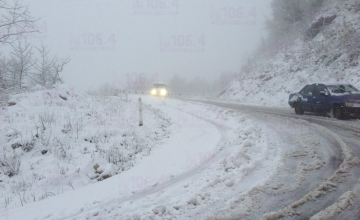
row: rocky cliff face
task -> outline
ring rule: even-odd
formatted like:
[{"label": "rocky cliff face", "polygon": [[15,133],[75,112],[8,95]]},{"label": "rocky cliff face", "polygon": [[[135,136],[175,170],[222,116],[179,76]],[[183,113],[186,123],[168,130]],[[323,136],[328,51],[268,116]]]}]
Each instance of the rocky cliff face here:
[{"label": "rocky cliff face", "polygon": [[267,51],[263,51],[260,58],[244,74],[240,74],[238,79],[232,82],[230,86],[226,90],[225,89],[219,99],[235,101],[250,104],[274,106],[287,106],[288,96],[291,92],[297,91],[308,83],[315,82],[344,82],[349,83],[360,89],[360,2],[357,0],[347,0],[343,1],[336,1],[326,4],[315,18],[304,35],[300,35],[278,46],[276,52],[267,56]]}]

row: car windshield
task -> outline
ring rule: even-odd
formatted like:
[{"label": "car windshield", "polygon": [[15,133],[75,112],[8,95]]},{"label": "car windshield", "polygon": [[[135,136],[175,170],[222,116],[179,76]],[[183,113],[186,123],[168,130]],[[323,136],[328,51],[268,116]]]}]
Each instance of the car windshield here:
[{"label": "car windshield", "polygon": [[351,85],[341,84],[337,84],[339,85],[327,85],[328,88],[331,93],[351,93],[358,92],[360,91],[356,89],[356,88]]}]

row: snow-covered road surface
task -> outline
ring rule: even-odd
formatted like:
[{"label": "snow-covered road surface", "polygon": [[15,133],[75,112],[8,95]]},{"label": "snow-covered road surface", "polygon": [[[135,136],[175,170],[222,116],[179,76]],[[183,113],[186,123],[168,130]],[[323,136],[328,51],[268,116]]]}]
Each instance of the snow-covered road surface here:
[{"label": "snow-covered road surface", "polygon": [[[359,137],[353,132],[360,128],[357,121],[342,122],[314,116],[297,116],[286,109],[263,108],[216,102],[199,103],[169,99],[160,99],[143,96],[144,105],[152,105],[164,112],[173,120],[174,124],[170,127],[172,135],[160,146],[156,146],[151,153],[130,169],[111,178],[44,200],[6,211],[6,219],[151,219],[307,219],[322,216],[326,219],[342,216],[342,219],[358,219],[360,215],[359,210],[360,198],[358,186],[360,174],[357,156],[360,156]],[[146,117],[144,129],[152,130],[146,124]],[[328,211],[319,213],[329,207]]]},{"label": "snow-covered road surface", "polygon": [[[272,128],[272,132],[278,132],[287,145],[284,149],[287,154],[284,158],[287,160],[278,175],[280,179],[273,179],[269,183],[279,184],[283,187],[270,188],[262,190],[263,200],[262,206],[255,210],[248,216],[242,216],[241,219],[260,219],[263,215],[263,219],[360,219],[360,187],[359,183],[360,173],[359,159],[360,155],[360,125],[358,120],[352,120],[342,121],[309,114],[301,116],[294,114],[293,109],[287,108],[281,108],[249,106],[238,104],[211,101],[207,103],[242,112],[254,120],[268,121]],[[290,181],[285,178],[295,172],[297,177],[300,170],[301,178]],[[299,185],[293,189],[294,183]],[[293,150],[292,143],[296,146]],[[311,164],[311,160],[316,163]],[[276,196],[271,196],[272,192]]]}]

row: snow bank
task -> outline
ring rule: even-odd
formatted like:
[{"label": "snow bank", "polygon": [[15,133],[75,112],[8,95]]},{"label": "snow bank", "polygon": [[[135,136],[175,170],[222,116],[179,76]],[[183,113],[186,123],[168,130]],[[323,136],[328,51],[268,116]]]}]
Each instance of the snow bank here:
[{"label": "snow bank", "polygon": [[117,97],[102,97],[92,96],[65,85],[60,85],[49,89],[38,87],[32,92],[24,93],[12,96],[10,100],[17,104],[2,109],[0,117],[0,143],[1,147],[0,160],[5,166],[0,166],[0,187],[2,192],[0,196],[0,207],[11,208],[46,199],[103,180],[130,169],[143,157],[150,155],[152,150],[161,144],[169,137],[171,130],[168,129],[172,122],[163,112],[145,104],[143,111],[146,125],[142,127],[138,126],[138,101],[126,102]]}]

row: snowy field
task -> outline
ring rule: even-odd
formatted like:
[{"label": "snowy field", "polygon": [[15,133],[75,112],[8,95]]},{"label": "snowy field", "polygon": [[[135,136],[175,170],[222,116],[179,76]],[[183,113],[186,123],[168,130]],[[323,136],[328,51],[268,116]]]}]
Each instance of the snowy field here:
[{"label": "snowy field", "polygon": [[164,113],[149,106],[144,106],[143,114],[147,119],[147,126],[139,128],[138,113],[138,103],[134,101],[126,102],[116,97],[102,97],[90,96],[86,94],[63,86],[47,90],[40,89],[31,93],[16,95],[8,103],[17,103],[1,110],[1,148],[0,158],[2,165],[0,167],[1,207],[12,208],[39,201],[68,192],[105,179],[129,169],[143,157],[151,154],[151,151],[169,137],[171,121]]},{"label": "snowy field", "polygon": [[[7,219],[192,219],[204,219],[216,216],[209,209],[209,205],[214,206],[217,211],[226,210],[231,206],[234,193],[244,194],[258,185],[264,184],[280,163],[280,150],[268,146],[265,128],[235,112],[221,110],[220,108],[169,99],[165,99],[143,96],[144,126],[138,127],[138,96],[130,96],[128,102],[120,97],[96,97],[61,86],[50,90],[42,90],[15,96],[9,102],[17,104],[2,109],[1,140],[2,151],[1,158],[3,164],[0,178],[2,215]],[[228,201],[224,204],[219,202],[223,197]]]}]

